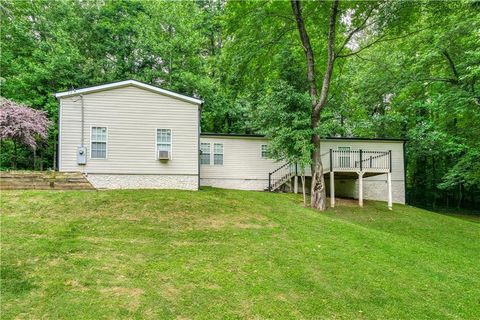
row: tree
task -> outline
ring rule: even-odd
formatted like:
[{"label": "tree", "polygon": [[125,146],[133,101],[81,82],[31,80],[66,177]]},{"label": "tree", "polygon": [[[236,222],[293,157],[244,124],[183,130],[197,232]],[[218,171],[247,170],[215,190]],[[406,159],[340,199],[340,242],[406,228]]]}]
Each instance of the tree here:
[{"label": "tree", "polygon": [[[306,62],[306,76],[308,83],[311,100],[311,122],[312,134],[311,141],[314,147],[311,156],[312,177],[311,200],[311,206],[324,211],[326,207],[325,185],[323,175],[323,167],[320,154],[320,136],[318,128],[320,127],[322,114],[330,99],[329,93],[333,79],[334,68],[337,60],[357,55],[367,49],[382,42],[392,41],[409,35],[403,35],[401,26],[409,21],[415,10],[399,2],[378,1],[374,2],[350,2],[340,8],[340,0],[322,3],[330,6],[326,15],[326,37],[323,41],[326,51],[324,59],[325,67],[319,72],[315,62],[315,54],[306,25],[300,0],[291,0],[291,5]],[[342,90],[343,86],[337,82],[338,89]],[[317,82],[317,78],[321,78],[320,86]],[[316,38],[323,39],[318,34]]]},{"label": "tree", "polygon": [[[308,94],[299,92],[285,81],[280,81],[274,84],[270,90],[264,94],[255,112],[255,126],[259,129],[263,128],[263,132],[271,138],[268,147],[268,151],[269,157],[276,159],[281,159],[287,163],[296,164],[302,179],[302,189],[304,197],[304,203],[306,206],[305,185],[305,168],[311,164],[310,157],[313,147],[310,141],[312,134],[309,120],[309,107],[310,99]],[[270,107],[275,104],[275,108]]]},{"label": "tree", "polygon": [[305,54],[307,66],[307,76],[309,87],[309,92],[311,99],[311,127],[312,131],[311,141],[314,147],[311,153],[311,169],[312,173],[311,194],[311,207],[321,210],[326,210],[326,194],[323,173],[323,167],[320,154],[320,137],[316,130],[319,125],[320,119],[320,115],[327,102],[331,79],[335,60],[334,49],[336,32],[335,29],[337,20],[339,0],[335,0],[332,2],[329,20],[327,44],[327,60],[320,92],[318,92],[317,85],[314,54],[308,33],[306,29],[302,14],[302,8],[299,0],[292,0],[291,3],[302,45]]},{"label": "tree", "polygon": [[8,139],[12,140],[14,145],[14,155],[12,164],[13,168],[16,168],[17,160],[17,145],[21,144],[25,145],[34,150],[37,148],[37,140],[42,139],[46,139],[48,135],[48,128],[51,124],[45,112],[33,109],[16,103],[7,99],[1,98],[0,115],[0,140],[2,141]]}]

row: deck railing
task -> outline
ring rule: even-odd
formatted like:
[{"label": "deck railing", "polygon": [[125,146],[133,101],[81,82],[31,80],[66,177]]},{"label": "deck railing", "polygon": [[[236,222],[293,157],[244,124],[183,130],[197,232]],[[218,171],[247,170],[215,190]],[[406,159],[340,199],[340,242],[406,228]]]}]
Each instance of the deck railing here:
[{"label": "deck railing", "polygon": [[361,171],[383,171],[388,172],[391,168],[391,151],[364,151],[360,150],[362,156],[360,161],[355,166],[360,167]]},{"label": "deck railing", "polygon": [[331,157],[330,158],[330,171],[358,171],[381,172],[388,172],[391,168],[391,151],[380,151],[358,150],[330,150]]},{"label": "deck railing", "polygon": [[[335,150],[331,149],[321,154],[321,159],[323,166],[323,173],[334,172],[360,172],[383,173],[391,172],[392,164],[392,156],[391,151],[348,150]],[[295,163],[286,163],[275,170],[269,173],[269,181],[268,190],[273,191],[277,189],[283,184],[294,176],[301,175],[301,169]],[[311,176],[311,171],[308,165],[303,173],[307,176]]]}]

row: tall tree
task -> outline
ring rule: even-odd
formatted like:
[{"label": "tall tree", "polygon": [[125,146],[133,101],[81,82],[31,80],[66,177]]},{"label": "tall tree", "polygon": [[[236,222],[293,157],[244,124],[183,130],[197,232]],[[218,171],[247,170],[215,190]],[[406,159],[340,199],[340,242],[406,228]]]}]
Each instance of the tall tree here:
[{"label": "tall tree", "polygon": [[318,92],[317,85],[314,53],[310,42],[310,38],[305,26],[302,14],[302,7],[299,0],[292,0],[291,3],[302,45],[305,55],[307,67],[307,76],[309,87],[309,92],[311,99],[311,124],[312,132],[311,141],[314,147],[311,154],[312,183],[311,184],[311,207],[321,210],[326,210],[326,194],[323,173],[323,166],[320,153],[320,137],[316,129],[319,125],[321,113],[327,102],[333,70],[335,58],[334,49],[336,32],[335,29],[337,21],[338,9],[339,0],[334,0],[331,5],[328,28],[326,68],[323,75],[323,79],[320,92]]}]

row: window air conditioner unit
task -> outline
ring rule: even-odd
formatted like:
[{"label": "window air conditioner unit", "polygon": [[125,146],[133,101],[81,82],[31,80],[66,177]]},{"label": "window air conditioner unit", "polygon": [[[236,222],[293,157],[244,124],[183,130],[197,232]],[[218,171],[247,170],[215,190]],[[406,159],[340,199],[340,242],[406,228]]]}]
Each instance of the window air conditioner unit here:
[{"label": "window air conditioner unit", "polygon": [[161,150],[159,150],[158,153],[158,160],[162,161],[169,160],[170,158],[169,151]]}]

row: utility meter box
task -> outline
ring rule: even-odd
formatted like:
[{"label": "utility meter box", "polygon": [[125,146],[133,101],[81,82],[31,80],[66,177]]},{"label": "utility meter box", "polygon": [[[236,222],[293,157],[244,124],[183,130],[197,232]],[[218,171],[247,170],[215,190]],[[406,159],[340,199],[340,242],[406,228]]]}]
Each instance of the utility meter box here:
[{"label": "utility meter box", "polygon": [[77,164],[81,165],[85,165],[87,160],[87,148],[85,147],[78,147],[77,150]]}]

